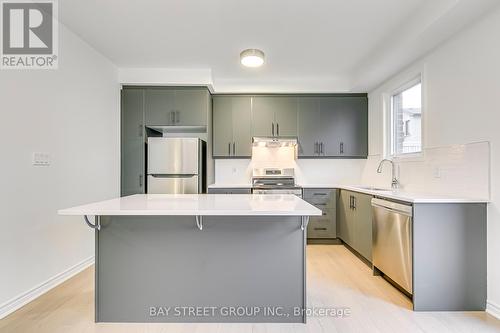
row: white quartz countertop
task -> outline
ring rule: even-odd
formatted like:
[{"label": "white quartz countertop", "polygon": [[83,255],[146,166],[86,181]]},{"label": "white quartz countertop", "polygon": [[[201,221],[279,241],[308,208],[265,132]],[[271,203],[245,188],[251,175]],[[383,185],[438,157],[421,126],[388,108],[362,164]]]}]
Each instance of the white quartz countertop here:
[{"label": "white quartz countertop", "polygon": [[460,196],[422,193],[410,192],[400,189],[395,191],[390,188],[382,188],[359,185],[326,184],[300,184],[298,185],[305,189],[312,188],[332,188],[343,189],[367,194],[379,197],[412,203],[488,203],[489,199],[479,198],[469,198]]},{"label": "white quartz countertop", "polygon": [[57,214],[64,215],[147,215],[153,215],[215,216],[219,215],[240,216],[317,216],[322,214],[321,210],[294,195],[269,195],[247,194],[138,194],[59,210]]},{"label": "white quartz countertop", "polygon": [[[349,190],[389,199],[412,203],[488,203],[490,200],[483,198],[474,198],[451,195],[433,194],[412,192],[401,189],[394,191],[392,189],[388,188],[381,190],[379,188],[362,185],[352,185],[328,183],[316,183],[300,184],[300,183],[296,185],[305,189],[320,188],[332,188]],[[216,184],[209,185],[209,188],[249,188],[253,186],[248,183],[230,184],[214,183]]]}]

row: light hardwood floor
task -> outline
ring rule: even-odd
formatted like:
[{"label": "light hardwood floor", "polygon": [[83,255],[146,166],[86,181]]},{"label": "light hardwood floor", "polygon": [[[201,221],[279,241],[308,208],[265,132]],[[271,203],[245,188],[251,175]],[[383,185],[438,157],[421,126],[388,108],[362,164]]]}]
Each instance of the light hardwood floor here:
[{"label": "light hardwood floor", "polygon": [[348,307],[352,315],[343,318],[327,317],[309,317],[307,325],[299,324],[110,324],[94,323],[93,298],[93,267],[84,271],[0,321],[0,332],[73,333],[101,332],[138,333],[177,332],[221,333],[226,332],[329,332],[490,332],[500,332],[500,321],[483,312],[412,312],[410,301],[382,278],[372,276],[370,269],[342,245],[309,245],[307,254],[308,262],[307,281],[308,307]]}]

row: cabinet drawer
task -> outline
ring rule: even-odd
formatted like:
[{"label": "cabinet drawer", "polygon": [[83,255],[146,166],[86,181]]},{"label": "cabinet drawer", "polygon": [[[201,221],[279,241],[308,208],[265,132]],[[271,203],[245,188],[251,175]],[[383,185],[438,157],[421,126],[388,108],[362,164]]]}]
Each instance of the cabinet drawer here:
[{"label": "cabinet drawer", "polygon": [[322,211],[322,218],[331,218],[329,219],[335,218],[336,214],[336,210],[333,208],[325,204],[321,204],[321,205],[316,204],[314,206]]},{"label": "cabinet drawer", "polygon": [[305,189],[304,192],[304,200],[320,208],[320,206],[325,206],[329,208],[334,208],[336,200],[335,195],[336,191],[331,189]]},{"label": "cabinet drawer", "polygon": [[311,217],[307,228],[308,232],[307,238],[336,238],[336,233],[335,226],[331,218],[319,217]]}]

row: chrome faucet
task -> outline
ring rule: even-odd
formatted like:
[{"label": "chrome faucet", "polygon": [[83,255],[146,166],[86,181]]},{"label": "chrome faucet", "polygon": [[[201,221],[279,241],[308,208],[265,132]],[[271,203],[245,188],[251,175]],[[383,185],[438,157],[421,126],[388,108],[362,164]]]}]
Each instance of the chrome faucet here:
[{"label": "chrome faucet", "polygon": [[400,184],[397,178],[396,173],[396,168],[395,164],[393,160],[385,159],[384,159],[380,161],[380,162],[377,169],[377,173],[381,173],[382,171],[382,167],[385,161],[391,163],[392,167],[391,175],[392,177],[391,188],[394,189],[398,189],[400,186]]}]

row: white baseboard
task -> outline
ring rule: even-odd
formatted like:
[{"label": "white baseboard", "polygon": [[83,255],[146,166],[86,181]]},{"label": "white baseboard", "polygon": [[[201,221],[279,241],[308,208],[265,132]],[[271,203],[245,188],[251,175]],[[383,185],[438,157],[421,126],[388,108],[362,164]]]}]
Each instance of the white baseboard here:
[{"label": "white baseboard", "polygon": [[491,301],[487,301],[486,312],[495,317],[498,319],[500,319],[500,305],[497,304]]},{"label": "white baseboard", "polygon": [[94,255],[93,257],[88,258],[51,278],[28,291],[0,305],[0,320],[43,294],[82,271],[94,263]]}]

